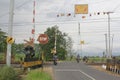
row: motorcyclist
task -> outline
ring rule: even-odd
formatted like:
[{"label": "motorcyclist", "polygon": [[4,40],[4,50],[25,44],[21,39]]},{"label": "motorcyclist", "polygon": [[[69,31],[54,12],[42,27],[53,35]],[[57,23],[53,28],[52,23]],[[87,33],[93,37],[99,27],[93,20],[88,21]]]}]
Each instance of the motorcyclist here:
[{"label": "motorcyclist", "polygon": [[53,61],[54,65],[57,65],[57,62],[58,58],[57,54],[54,54],[53,57]]},{"label": "motorcyclist", "polygon": [[80,59],[80,55],[78,54],[76,58],[77,63],[79,63]]}]

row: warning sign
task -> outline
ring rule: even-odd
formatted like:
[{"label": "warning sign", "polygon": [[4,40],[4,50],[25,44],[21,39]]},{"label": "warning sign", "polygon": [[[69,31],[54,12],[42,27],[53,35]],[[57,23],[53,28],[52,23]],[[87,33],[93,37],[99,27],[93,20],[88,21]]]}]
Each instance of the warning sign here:
[{"label": "warning sign", "polygon": [[14,43],[14,39],[13,38],[8,36],[6,42],[10,44]]},{"label": "warning sign", "polygon": [[38,41],[42,44],[44,44],[48,43],[48,38],[47,34],[40,34],[37,40]]}]

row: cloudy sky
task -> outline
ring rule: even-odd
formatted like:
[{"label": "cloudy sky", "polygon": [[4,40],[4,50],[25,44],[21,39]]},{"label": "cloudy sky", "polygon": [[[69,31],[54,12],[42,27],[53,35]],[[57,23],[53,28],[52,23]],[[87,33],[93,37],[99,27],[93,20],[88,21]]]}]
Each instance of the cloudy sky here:
[{"label": "cloudy sky", "polygon": [[[45,28],[51,27],[56,25],[59,26],[59,30],[60,30],[66,33],[72,38],[74,42],[74,46],[72,47],[76,50],[74,51],[80,51],[81,48],[80,43],[80,38],[82,41],[83,39],[85,43],[82,47],[83,55],[88,55],[93,54],[93,53],[97,55],[101,55],[106,48],[105,43],[105,34],[108,33],[108,16],[107,14],[103,14],[103,12],[114,12],[110,14],[111,22],[110,21],[111,35],[111,45],[112,43],[112,37],[113,39],[113,55],[115,54],[120,55],[120,23],[120,1],[118,0],[34,0],[36,1],[36,5],[35,9],[36,11],[35,20],[35,38],[37,38],[39,34],[44,32],[47,29]],[[33,27],[33,22],[32,24],[33,16],[33,0],[15,0],[14,12],[13,37],[15,38],[16,42],[16,43],[25,42],[22,40],[26,39],[28,40],[32,35],[31,36],[31,31]],[[0,16],[0,27],[3,31],[7,32],[8,31],[9,15],[9,8],[10,0],[0,0],[0,11],[1,9]],[[77,4],[88,4],[88,14],[74,14],[74,6]],[[79,22],[80,24],[80,30],[81,34],[79,36],[78,24]],[[64,14],[64,16],[60,16],[58,17],[56,16],[61,14]],[[66,15],[70,13],[72,15],[68,16]],[[84,16],[85,16],[85,18],[81,18]]]}]

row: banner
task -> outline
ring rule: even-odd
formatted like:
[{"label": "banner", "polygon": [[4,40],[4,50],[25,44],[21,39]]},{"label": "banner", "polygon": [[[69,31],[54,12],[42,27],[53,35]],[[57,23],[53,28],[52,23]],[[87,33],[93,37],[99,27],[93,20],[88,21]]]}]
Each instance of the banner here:
[{"label": "banner", "polygon": [[75,6],[75,14],[88,14],[88,4],[78,4],[76,5]]}]

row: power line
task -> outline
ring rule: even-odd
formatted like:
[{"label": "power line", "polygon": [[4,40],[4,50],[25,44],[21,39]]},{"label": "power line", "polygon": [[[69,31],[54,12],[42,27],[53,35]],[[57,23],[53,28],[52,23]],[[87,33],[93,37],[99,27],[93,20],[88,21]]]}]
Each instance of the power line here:
[{"label": "power line", "polygon": [[92,3],[89,4],[98,4],[103,3],[108,1],[112,1],[110,0],[101,0],[103,1],[99,1]]},{"label": "power line", "polygon": [[[33,0],[28,0],[26,1],[20,5],[15,8],[15,10],[16,10],[27,4]],[[1,15],[0,14],[0,18],[1,18],[9,14],[9,12],[7,12]]]},{"label": "power line", "polygon": [[34,0],[28,0],[26,1],[15,8],[16,9],[18,9],[29,3],[33,1]]},{"label": "power line", "polygon": [[[61,20],[59,21],[48,21],[36,22],[36,26],[38,24],[44,24],[49,23],[47,24],[52,23],[60,23],[69,24],[78,22],[78,20]],[[81,23],[86,23],[99,22],[103,22],[107,21],[107,18],[100,18],[98,19],[87,19],[80,22]],[[18,23],[14,23],[15,26],[19,25],[17,26],[21,25],[19,24],[26,25],[30,24],[30,25],[33,23],[29,22],[20,22]],[[120,21],[118,18],[120,18],[120,17],[114,17],[116,18],[112,18],[111,21],[112,22],[116,21]],[[8,23],[0,23],[0,25],[8,25]]]},{"label": "power line", "polygon": [[[46,25],[59,24],[71,24],[75,23],[76,25],[76,22],[72,21],[67,22],[61,21],[63,22],[56,22],[52,21],[54,22],[50,21],[52,22],[37,22],[34,24],[39,25]],[[27,26],[32,25],[31,22],[26,22],[22,23],[14,23],[14,26]],[[102,22],[106,22],[104,21],[85,21],[80,23],[89,23]],[[0,27],[8,27],[8,23],[2,23],[0,24],[1,26]],[[120,21],[120,20],[112,20],[111,23],[114,22],[115,22],[118,21],[116,22]]]}]

